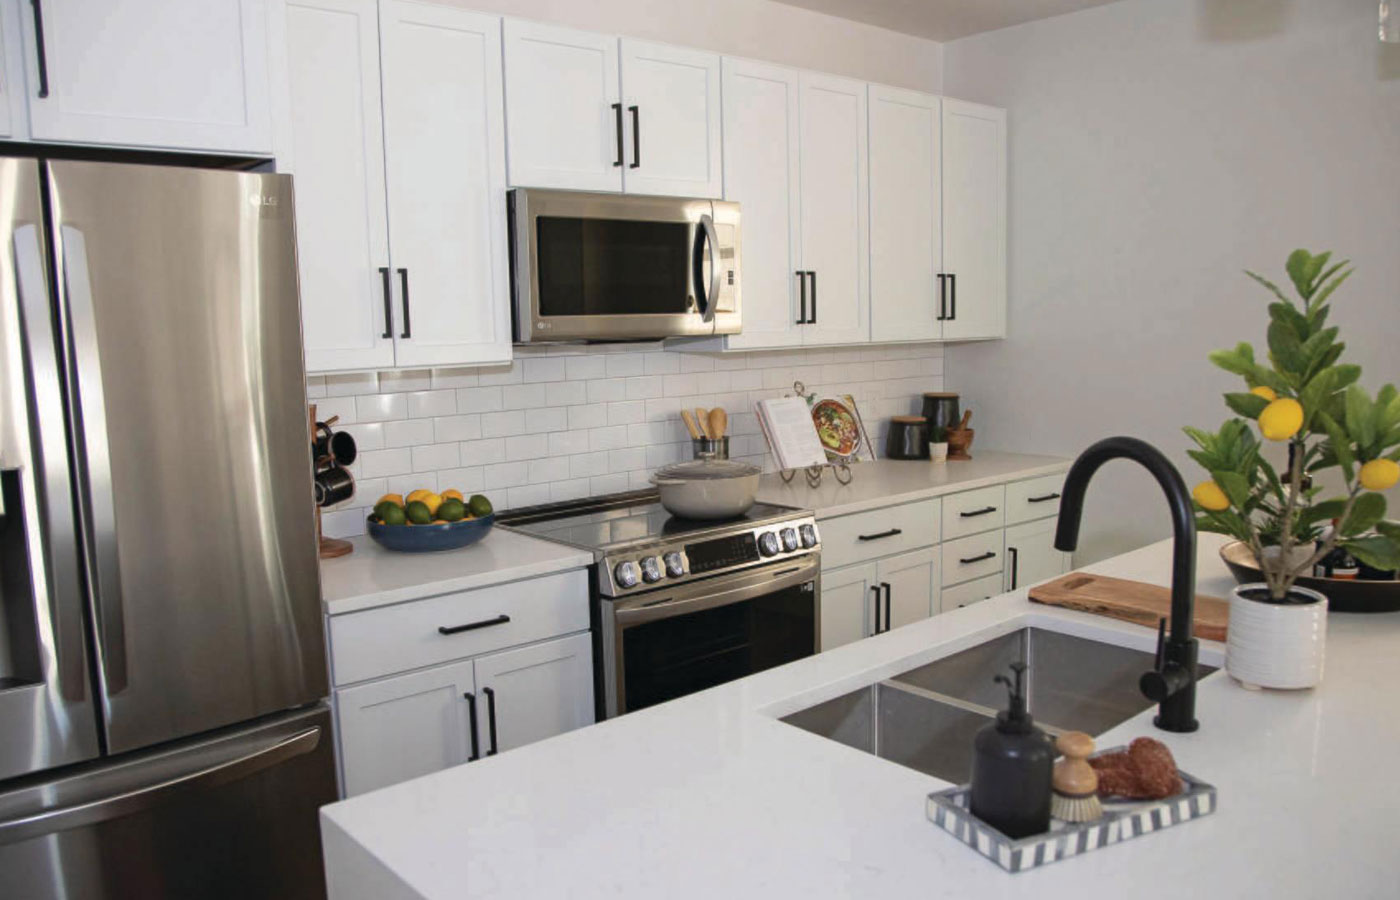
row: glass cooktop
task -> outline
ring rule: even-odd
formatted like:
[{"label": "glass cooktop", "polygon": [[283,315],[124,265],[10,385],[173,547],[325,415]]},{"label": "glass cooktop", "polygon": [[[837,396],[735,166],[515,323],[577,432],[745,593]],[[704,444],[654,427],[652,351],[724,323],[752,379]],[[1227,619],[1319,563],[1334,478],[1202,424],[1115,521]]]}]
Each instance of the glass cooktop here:
[{"label": "glass cooktop", "polygon": [[[545,509],[532,510],[521,522],[506,514],[501,524],[532,535],[598,551],[611,550],[623,545],[704,531],[721,531],[736,526],[743,530],[770,519],[788,517],[794,512],[791,508],[758,502],[744,515],[730,519],[697,521],[673,516],[664,509],[656,499],[602,509],[593,505],[560,510],[556,515]],[[599,505],[607,505],[606,498],[600,498]]]}]

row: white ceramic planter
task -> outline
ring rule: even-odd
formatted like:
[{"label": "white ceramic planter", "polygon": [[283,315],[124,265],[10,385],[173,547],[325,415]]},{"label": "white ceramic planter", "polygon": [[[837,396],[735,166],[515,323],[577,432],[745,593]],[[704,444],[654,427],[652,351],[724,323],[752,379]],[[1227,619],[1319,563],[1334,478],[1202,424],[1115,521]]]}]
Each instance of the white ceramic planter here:
[{"label": "white ceramic planter", "polygon": [[1315,591],[1295,586],[1291,593],[1312,598],[1314,602],[1306,604],[1276,604],[1250,599],[1243,593],[1268,589],[1261,583],[1238,585],[1230,596],[1226,662],[1227,672],[1247,688],[1304,689],[1317,685],[1322,678],[1325,650],[1328,602],[1325,596]]}]

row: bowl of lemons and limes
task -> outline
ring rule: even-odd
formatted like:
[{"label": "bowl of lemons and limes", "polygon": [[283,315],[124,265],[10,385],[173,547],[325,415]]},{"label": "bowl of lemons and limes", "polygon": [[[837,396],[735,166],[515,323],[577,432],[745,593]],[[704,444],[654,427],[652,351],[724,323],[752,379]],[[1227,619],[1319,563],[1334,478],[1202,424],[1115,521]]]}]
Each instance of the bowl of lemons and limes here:
[{"label": "bowl of lemons and limes", "polygon": [[480,541],[493,528],[494,510],[489,500],[479,493],[466,497],[458,490],[445,490],[441,494],[422,488],[406,495],[386,494],[377,501],[367,520],[368,531],[371,538],[387,549],[403,552],[422,552],[457,549]]}]

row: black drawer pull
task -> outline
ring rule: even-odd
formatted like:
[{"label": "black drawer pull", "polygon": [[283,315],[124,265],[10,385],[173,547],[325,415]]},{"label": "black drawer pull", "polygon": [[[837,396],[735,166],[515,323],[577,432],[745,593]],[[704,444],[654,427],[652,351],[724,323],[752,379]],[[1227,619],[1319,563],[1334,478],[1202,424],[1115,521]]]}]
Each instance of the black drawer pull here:
[{"label": "black drawer pull", "polygon": [[967,518],[979,516],[992,513],[998,510],[996,506],[989,506],[976,510],[961,512],[959,517]]},{"label": "black drawer pull", "polygon": [[469,708],[471,754],[467,761],[477,761],[480,757],[479,738],[477,732],[476,697],[472,692],[465,692],[463,696],[467,700]]},{"label": "black drawer pull", "polygon": [[886,531],[874,534],[866,535],[858,535],[857,538],[860,541],[872,541],[899,535],[902,534],[902,529],[897,528],[893,528]]},{"label": "black drawer pull", "polygon": [[871,585],[868,589],[874,593],[874,615],[875,621],[874,634],[878,634],[882,633],[881,623],[881,589],[879,585]]},{"label": "black drawer pull", "polygon": [[494,618],[455,626],[438,626],[438,632],[443,635],[450,635],[511,622],[509,615],[501,614]]},{"label": "black drawer pull", "polygon": [[988,551],[984,553],[970,558],[960,558],[959,560],[960,564],[972,564],[994,558],[997,554],[993,551]]},{"label": "black drawer pull", "polygon": [[497,754],[498,749],[496,715],[495,706],[495,691],[490,687],[486,687],[482,689],[487,698],[488,714],[488,724],[490,747],[486,754],[488,756]]},{"label": "black drawer pull", "polygon": [[1027,502],[1032,503],[1039,503],[1057,499],[1060,498],[1061,494],[1057,492],[1037,497],[1032,497],[1028,498]]}]

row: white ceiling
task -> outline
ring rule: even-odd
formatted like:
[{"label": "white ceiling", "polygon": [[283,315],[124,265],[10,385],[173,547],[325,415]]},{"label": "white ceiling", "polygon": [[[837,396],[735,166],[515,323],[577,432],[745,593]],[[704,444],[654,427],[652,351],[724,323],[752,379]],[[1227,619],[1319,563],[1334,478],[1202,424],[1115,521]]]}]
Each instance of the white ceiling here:
[{"label": "white ceiling", "polygon": [[778,0],[782,3],[922,37],[941,42],[1108,3],[1114,0]]}]

